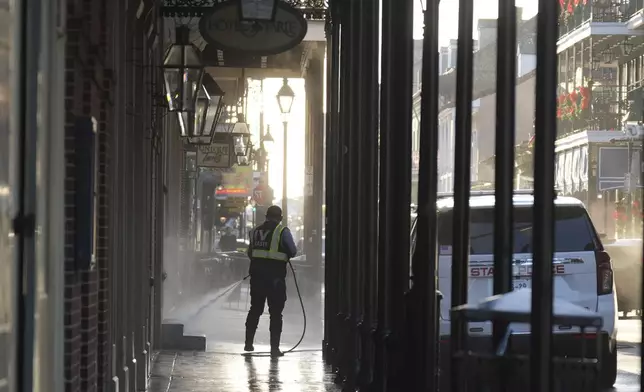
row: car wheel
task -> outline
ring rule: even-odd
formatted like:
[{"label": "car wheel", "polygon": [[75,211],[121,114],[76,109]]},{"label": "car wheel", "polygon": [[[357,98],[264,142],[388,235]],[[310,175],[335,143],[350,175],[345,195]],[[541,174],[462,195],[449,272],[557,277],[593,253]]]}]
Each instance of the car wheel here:
[{"label": "car wheel", "polygon": [[603,355],[603,360],[601,364],[601,378],[600,383],[603,388],[611,388],[615,384],[617,375],[617,350],[615,346],[611,352],[608,347],[605,347],[605,352]]}]

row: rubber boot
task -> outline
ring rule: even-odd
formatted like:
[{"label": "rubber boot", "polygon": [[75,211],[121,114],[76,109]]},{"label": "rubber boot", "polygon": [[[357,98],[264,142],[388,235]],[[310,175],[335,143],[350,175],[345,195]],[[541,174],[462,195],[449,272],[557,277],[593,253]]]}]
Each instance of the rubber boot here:
[{"label": "rubber boot", "polygon": [[254,347],[253,345],[255,333],[257,331],[248,329],[246,331],[245,342],[244,351],[250,352],[254,351]]},{"label": "rubber boot", "polygon": [[281,331],[278,333],[271,331],[271,339],[270,337],[271,345],[271,357],[280,357],[284,355],[284,353],[280,351],[279,346],[280,345]]}]

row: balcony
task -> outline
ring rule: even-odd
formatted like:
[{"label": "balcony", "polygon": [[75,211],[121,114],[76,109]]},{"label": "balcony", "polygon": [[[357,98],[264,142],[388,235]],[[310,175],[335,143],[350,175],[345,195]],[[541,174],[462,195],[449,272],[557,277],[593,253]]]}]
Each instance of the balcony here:
[{"label": "balcony", "polygon": [[637,15],[638,13],[641,18],[644,8],[644,0],[630,0],[626,6],[626,10],[625,15],[628,20],[630,25],[630,20],[635,16],[639,16]]},{"label": "balcony", "polygon": [[[590,130],[594,131],[601,130],[615,130],[621,128],[621,120],[626,110],[625,104],[620,98],[621,93],[618,86],[597,86],[592,89],[589,105],[576,106],[574,111],[572,110],[568,113],[565,109],[570,109],[570,105],[558,106],[558,120],[557,138],[559,139],[575,133]],[[578,102],[582,102],[581,98]]]},{"label": "balcony", "polygon": [[[560,0],[561,7],[559,35],[560,39],[570,34],[583,26],[589,25],[592,23],[622,23],[628,20],[629,15],[628,13],[631,9],[627,0],[587,0],[585,5],[583,0],[579,0],[577,5],[575,5],[576,0]],[[631,0],[630,3],[638,2],[642,3],[644,0]]]}]

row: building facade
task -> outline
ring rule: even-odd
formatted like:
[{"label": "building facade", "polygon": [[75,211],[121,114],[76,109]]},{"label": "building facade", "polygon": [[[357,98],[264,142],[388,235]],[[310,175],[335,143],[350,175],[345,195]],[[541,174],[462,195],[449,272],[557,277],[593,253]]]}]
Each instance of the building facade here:
[{"label": "building facade", "polygon": [[0,351],[0,391],[29,390],[80,392],[146,390],[152,349],[158,347],[162,317],[163,257],[175,260],[178,231],[178,214],[183,142],[179,139],[175,118],[167,116],[159,98],[163,97],[161,62],[164,50],[164,31],[159,1],[83,1],[79,0],[1,1],[0,6],[0,53],[0,247],[3,278],[0,297]]},{"label": "building facade", "polygon": [[[479,48],[474,54],[474,85],[472,109],[472,156],[471,179],[474,189],[493,188],[494,176],[494,163],[496,104],[496,64],[497,48],[496,43],[497,35],[496,20],[482,19],[478,21],[478,39],[475,46]],[[454,98],[456,93],[455,75],[456,57],[456,43],[454,39],[447,47],[441,48],[440,104],[439,125],[439,191],[450,192],[453,186],[455,122]],[[536,17],[522,22],[518,30],[517,61],[517,83],[516,136],[517,142],[528,141],[533,133],[533,116],[523,115],[534,112],[534,99],[536,55],[535,45]],[[518,9],[517,19],[521,20],[522,10]]]},{"label": "building facade", "polygon": [[626,204],[628,216],[638,216],[638,202],[641,198],[641,168],[638,163],[641,146],[641,136],[636,133],[631,136],[631,128],[644,120],[642,114],[641,75],[644,38],[642,28],[642,1],[618,1],[590,0],[586,2],[573,3],[562,6],[560,20],[560,35],[558,43],[560,69],[559,78],[560,82],[557,115],[559,119],[558,130],[556,173],[556,183],[561,192],[578,197],[588,205],[595,224],[608,235],[631,236],[635,232],[619,230],[620,223],[614,217],[620,205]]},{"label": "building facade", "polygon": [[[634,164],[639,158],[642,137],[627,130],[644,121],[644,100],[641,92],[644,78],[644,32],[643,2],[589,0],[585,2],[563,2],[559,22],[560,27],[558,44],[559,62],[558,132],[556,172],[558,189],[562,192],[579,198],[589,205],[594,220],[609,232],[614,231],[611,218],[615,203],[626,200],[630,203],[641,198],[641,168]],[[473,188],[493,188],[495,143],[496,20],[478,20],[478,50],[474,55],[474,81],[472,178]],[[516,166],[517,186],[532,188],[532,144],[539,131],[534,129],[536,45],[536,17],[522,22],[518,29],[516,107]],[[439,165],[439,190],[450,191],[453,171],[454,110],[456,41],[440,49],[441,66],[440,87],[441,95]]]}]

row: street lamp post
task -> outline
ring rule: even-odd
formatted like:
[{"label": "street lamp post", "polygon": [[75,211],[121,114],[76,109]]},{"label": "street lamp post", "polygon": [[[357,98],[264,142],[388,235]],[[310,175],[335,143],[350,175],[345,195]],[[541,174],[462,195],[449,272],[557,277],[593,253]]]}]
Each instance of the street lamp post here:
[{"label": "street lamp post", "polygon": [[283,181],[282,204],[283,221],[284,225],[288,225],[288,207],[287,203],[288,199],[287,192],[287,143],[288,124],[287,117],[290,113],[295,96],[294,92],[288,84],[288,78],[283,78],[283,85],[276,96],[280,110],[284,117],[283,119],[284,141],[283,168]]},{"label": "street lamp post", "polygon": [[274,140],[270,132],[270,126],[267,126],[267,131],[265,135],[261,138],[260,143],[260,150],[262,151],[261,160],[259,167],[260,172],[264,173],[264,179],[266,184],[270,183],[268,182],[269,165],[269,156],[272,150],[272,147]]}]

